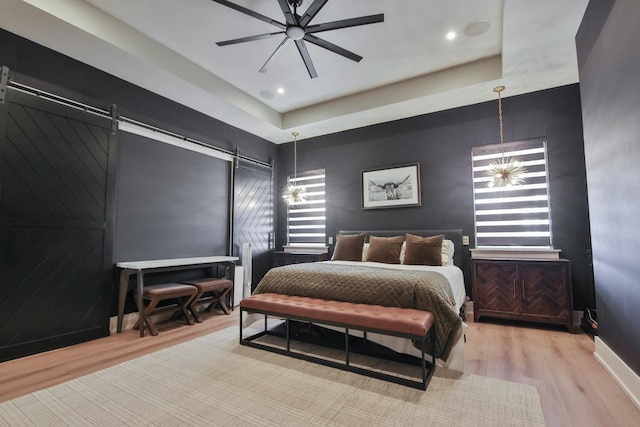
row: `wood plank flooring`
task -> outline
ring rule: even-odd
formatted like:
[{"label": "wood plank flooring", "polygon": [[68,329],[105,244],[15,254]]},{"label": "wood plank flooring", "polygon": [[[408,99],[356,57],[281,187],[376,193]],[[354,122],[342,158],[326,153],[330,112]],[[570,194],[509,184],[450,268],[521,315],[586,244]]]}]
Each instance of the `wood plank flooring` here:
[{"label": "wood plank flooring", "polygon": [[[539,388],[547,426],[574,426],[578,427],[603,426],[640,426],[640,411],[593,357],[594,342],[585,333],[571,334],[561,329],[544,328],[514,323],[473,322],[471,314],[468,319],[465,372],[529,384]],[[154,351],[238,324],[238,309],[229,316],[209,312],[204,323],[188,326],[175,323],[159,324],[159,336],[140,338],[137,331],[127,331],[104,338],[11,361],[0,363],[0,401],[4,401],[144,355]]]}]

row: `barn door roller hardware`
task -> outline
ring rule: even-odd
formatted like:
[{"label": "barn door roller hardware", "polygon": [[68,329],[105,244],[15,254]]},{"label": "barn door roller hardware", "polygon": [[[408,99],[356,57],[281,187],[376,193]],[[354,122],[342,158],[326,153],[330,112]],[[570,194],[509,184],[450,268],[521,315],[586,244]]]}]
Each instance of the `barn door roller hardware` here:
[{"label": "barn door roller hardware", "polygon": [[8,66],[2,66],[0,73],[0,104],[4,104],[6,98],[7,92],[7,85],[11,79],[11,75]]},{"label": "barn door roller hardware", "polygon": [[116,104],[112,104],[109,108],[109,110],[111,117],[111,131],[112,135],[116,135],[118,130],[118,126],[119,112],[118,106]]}]

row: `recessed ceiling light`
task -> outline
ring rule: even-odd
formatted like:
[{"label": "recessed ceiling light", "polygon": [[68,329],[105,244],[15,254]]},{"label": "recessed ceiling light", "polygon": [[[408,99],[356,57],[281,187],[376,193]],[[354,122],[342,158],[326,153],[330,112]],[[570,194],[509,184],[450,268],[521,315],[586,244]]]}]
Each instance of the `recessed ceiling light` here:
[{"label": "recessed ceiling light", "polygon": [[488,19],[479,19],[474,21],[473,21],[466,26],[464,31],[467,36],[472,37],[478,36],[483,34],[487,32],[490,27],[491,23]]},{"label": "recessed ceiling light", "polygon": [[455,31],[451,31],[447,33],[446,37],[448,40],[452,40],[456,38],[456,33]]},{"label": "recessed ceiling light", "polygon": [[285,92],[284,88],[281,88],[281,87],[277,89],[277,93],[279,94],[283,94]]}]

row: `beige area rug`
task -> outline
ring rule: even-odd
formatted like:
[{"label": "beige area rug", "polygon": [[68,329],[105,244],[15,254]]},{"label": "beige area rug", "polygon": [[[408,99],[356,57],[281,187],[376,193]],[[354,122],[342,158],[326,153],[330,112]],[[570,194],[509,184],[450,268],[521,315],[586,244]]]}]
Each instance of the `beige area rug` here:
[{"label": "beige area rug", "polygon": [[454,374],[442,368],[438,369],[426,392],[272,353],[238,345],[238,328],[231,328],[200,338],[46,389],[0,404],[0,426],[313,426],[545,426],[539,394],[535,387],[472,375]]}]

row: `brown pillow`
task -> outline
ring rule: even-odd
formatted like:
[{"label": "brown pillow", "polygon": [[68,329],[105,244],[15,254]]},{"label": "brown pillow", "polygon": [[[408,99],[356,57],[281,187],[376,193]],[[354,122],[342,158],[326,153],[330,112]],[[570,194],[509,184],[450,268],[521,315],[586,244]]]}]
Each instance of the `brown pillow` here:
[{"label": "brown pillow", "polygon": [[360,234],[348,235],[338,234],[336,237],[336,246],[331,260],[354,261],[361,261],[364,242],[366,237],[365,232]]},{"label": "brown pillow", "polygon": [[441,254],[444,235],[439,235],[427,237],[422,237],[409,234],[405,234],[406,246],[404,260],[404,264],[409,265],[417,265],[442,266],[442,258]]},{"label": "brown pillow", "polygon": [[369,246],[366,257],[366,261],[394,264],[400,264],[400,253],[404,238],[403,236],[391,237],[386,238],[382,237],[370,236]]}]

